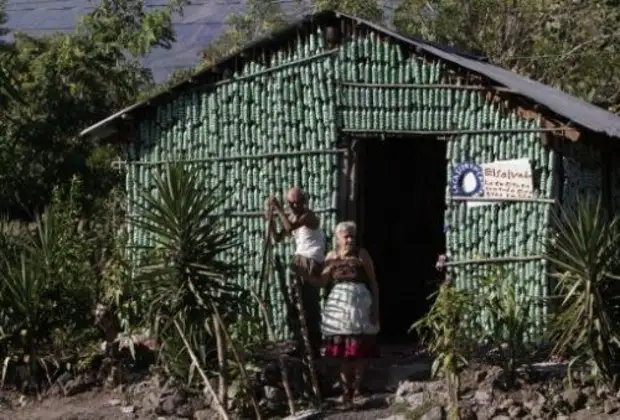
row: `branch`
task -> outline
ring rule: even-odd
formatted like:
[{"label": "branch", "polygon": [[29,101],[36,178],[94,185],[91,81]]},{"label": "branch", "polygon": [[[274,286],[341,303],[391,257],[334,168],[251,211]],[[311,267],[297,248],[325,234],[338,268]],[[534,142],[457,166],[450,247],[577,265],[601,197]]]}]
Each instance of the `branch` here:
[{"label": "branch", "polygon": [[221,403],[216,392],[213,388],[207,376],[200,366],[199,361],[188,342],[184,334],[182,329],[176,320],[174,320],[174,324],[177,330],[192,361],[200,375],[205,385],[205,389],[210,393],[213,400],[215,404],[216,409],[224,420],[230,420],[230,418],[225,407]]},{"label": "branch", "polygon": [[[288,370],[281,353],[277,351],[277,356],[281,372],[283,385],[286,394],[289,407],[290,415],[295,416],[295,410],[294,399],[288,376]],[[250,288],[250,293],[257,303],[264,319],[270,341],[276,343],[276,337],[269,319],[268,311],[265,304],[254,290]]]},{"label": "branch", "polygon": [[215,304],[212,299],[210,303],[214,314],[221,327],[221,331],[223,332],[224,336],[229,343],[234,357],[239,366],[239,370],[247,388],[249,390],[250,398],[256,416],[256,420],[261,420],[262,418],[256,397],[252,391],[251,382],[245,366],[244,361],[234,342],[228,333],[227,328],[222,319]]}]

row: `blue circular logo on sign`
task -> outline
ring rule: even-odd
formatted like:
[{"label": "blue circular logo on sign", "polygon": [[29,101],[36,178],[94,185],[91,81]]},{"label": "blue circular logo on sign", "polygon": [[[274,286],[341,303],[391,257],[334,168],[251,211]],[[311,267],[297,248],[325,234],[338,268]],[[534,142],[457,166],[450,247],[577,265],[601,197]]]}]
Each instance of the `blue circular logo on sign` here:
[{"label": "blue circular logo on sign", "polygon": [[482,194],[483,182],[482,170],[480,166],[472,163],[459,163],[454,169],[452,175],[450,186],[451,194],[455,196],[473,197]]}]

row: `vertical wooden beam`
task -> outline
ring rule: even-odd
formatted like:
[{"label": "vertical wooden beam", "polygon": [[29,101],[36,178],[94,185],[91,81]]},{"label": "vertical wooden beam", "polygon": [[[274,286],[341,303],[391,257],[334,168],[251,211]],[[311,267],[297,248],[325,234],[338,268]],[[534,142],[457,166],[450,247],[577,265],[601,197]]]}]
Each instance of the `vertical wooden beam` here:
[{"label": "vertical wooden beam", "polygon": [[602,138],[600,143],[601,155],[601,198],[603,207],[610,216],[613,210],[612,199],[612,172],[613,168],[612,155],[612,149],[607,140],[609,139]]},{"label": "vertical wooden beam", "polygon": [[347,148],[344,154],[340,155],[338,172],[339,172],[338,210],[337,213],[337,222],[347,220],[351,205],[350,204],[350,199],[352,187],[351,178],[351,173],[354,163],[352,159],[353,155],[351,148],[351,142],[349,138],[345,138],[343,143],[338,146]]},{"label": "vertical wooden beam", "polygon": [[363,148],[360,148],[360,141],[357,139],[352,139],[351,144],[351,171],[349,177],[350,189],[347,218],[356,222],[358,226],[358,237],[362,239],[364,228],[364,215],[363,209],[364,197],[363,190],[361,187],[362,183],[365,182],[362,170],[365,154]]},{"label": "vertical wooden beam", "polygon": [[[548,234],[552,234],[554,216],[553,215],[559,211],[563,205],[564,185],[565,181],[564,164],[564,149],[566,138],[558,135],[549,134],[547,140],[547,144],[553,152],[551,174],[553,178],[550,194],[556,201],[552,208],[547,221]],[[546,309],[548,315],[556,312],[559,308],[557,300],[550,299]],[[548,296],[550,292],[556,289],[557,283],[556,279],[552,276],[547,276],[547,286]],[[552,267],[547,268],[552,270]]]},{"label": "vertical wooden beam", "polygon": [[564,173],[564,161],[563,144],[565,140],[560,136],[552,135],[549,144],[552,148],[553,152],[552,173],[553,179],[551,195],[556,201],[555,210],[562,206],[563,202],[565,174]]}]

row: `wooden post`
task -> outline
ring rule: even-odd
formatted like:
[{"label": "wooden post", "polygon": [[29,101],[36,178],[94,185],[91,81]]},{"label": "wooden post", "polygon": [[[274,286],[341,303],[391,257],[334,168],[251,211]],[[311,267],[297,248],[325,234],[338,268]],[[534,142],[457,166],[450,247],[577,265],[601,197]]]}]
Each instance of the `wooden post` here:
[{"label": "wooden post", "polygon": [[351,143],[351,170],[349,178],[349,192],[349,206],[348,219],[356,222],[358,226],[358,235],[362,238],[364,220],[363,209],[364,195],[361,186],[365,180],[362,171],[362,163],[365,158],[364,150],[360,148],[360,140],[354,138]]},{"label": "wooden post", "polygon": [[611,215],[613,211],[612,186],[612,172],[613,168],[612,155],[612,148],[606,139],[601,139],[601,183],[602,181],[601,190],[601,195],[602,205],[608,215]]},{"label": "wooden post", "polygon": [[346,152],[344,153],[339,161],[339,181],[338,204],[337,215],[338,221],[347,220],[350,209],[350,190],[351,192],[350,176],[353,164],[352,159],[352,153],[349,140],[347,137],[345,140]]}]

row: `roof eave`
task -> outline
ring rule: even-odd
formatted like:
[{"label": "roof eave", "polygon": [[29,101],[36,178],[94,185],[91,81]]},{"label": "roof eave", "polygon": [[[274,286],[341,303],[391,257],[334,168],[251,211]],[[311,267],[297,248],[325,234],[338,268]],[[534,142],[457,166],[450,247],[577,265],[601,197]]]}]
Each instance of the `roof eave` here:
[{"label": "roof eave", "polygon": [[[610,137],[620,137],[620,123],[612,124],[607,122],[613,114],[600,108],[595,111],[604,111],[608,114],[599,114],[588,118],[581,115],[583,110],[577,113],[573,110],[558,110],[548,99],[554,97],[572,101],[583,102],[582,109],[591,114],[594,106],[573,96],[510,72],[481,60],[462,53],[445,51],[437,46],[423,40],[414,39],[360,18],[335,11],[326,11],[312,15],[308,15],[278,32],[266,36],[254,41],[220,60],[216,63],[195,73],[192,77],[173,86],[167,90],[148,99],[128,107],[82,131],[79,136],[93,136],[100,137],[114,133],[120,127],[114,122],[141,108],[154,105],[166,97],[191,85],[205,81],[205,77],[219,68],[225,67],[237,57],[254,48],[275,43],[282,39],[288,39],[291,32],[313,22],[344,18],[365,26],[399,41],[417,48],[435,57],[482,76],[513,89],[515,94],[523,96],[534,102],[546,107],[553,113],[593,132],[597,132]],[[523,89],[523,84],[537,84],[536,90],[532,94],[531,89]]]},{"label": "roof eave", "polygon": [[[324,11],[314,14],[306,15],[279,31],[268,34],[255,40],[225,56],[211,65],[200,70],[187,79],[180,82],[163,91],[152,96],[147,99],[134,104],[94,124],[80,132],[79,137],[91,137],[102,138],[101,132],[105,132],[106,129],[110,129],[109,125],[125,115],[156,102],[163,97],[167,96],[176,91],[182,90],[188,86],[196,84],[202,76],[209,74],[218,68],[224,66],[232,60],[249,50],[275,41],[279,39],[288,39],[287,34],[293,30],[295,30],[304,25],[320,19],[331,18],[339,18],[342,14],[338,12],[330,11]],[[117,130],[115,126],[110,133],[112,134]],[[111,134],[104,134],[106,137]]]}]

